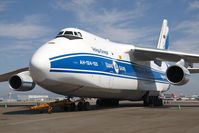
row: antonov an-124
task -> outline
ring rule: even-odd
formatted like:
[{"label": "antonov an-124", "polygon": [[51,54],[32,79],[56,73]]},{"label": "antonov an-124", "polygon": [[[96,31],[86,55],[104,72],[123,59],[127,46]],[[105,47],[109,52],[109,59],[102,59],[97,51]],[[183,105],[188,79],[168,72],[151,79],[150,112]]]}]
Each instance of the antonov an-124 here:
[{"label": "antonov an-124", "polygon": [[[168,50],[169,44],[169,29],[167,20],[163,20],[163,22],[157,46],[155,49],[137,47],[131,44],[123,44],[110,41],[76,28],[68,28],[61,30],[55,38],[49,41],[39,48],[34,54],[31,59],[28,67],[23,68],[7,73],[0,75],[0,82],[8,81],[10,88],[16,91],[30,91],[37,85],[49,91],[69,97],[92,98],[97,98],[96,105],[118,105],[120,100],[143,101],[145,106],[162,106],[164,101],[159,97],[161,92],[167,91],[171,85],[185,85],[189,80],[190,74],[199,72],[199,68],[194,68],[193,63],[199,63],[199,55],[173,51]],[[173,62],[172,65],[167,64],[166,62]]]}]

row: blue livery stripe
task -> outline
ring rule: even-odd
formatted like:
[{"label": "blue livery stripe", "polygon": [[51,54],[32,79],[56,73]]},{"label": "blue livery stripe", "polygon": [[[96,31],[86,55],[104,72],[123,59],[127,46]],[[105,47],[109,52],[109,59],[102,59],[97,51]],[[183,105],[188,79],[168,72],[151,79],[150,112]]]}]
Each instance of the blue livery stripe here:
[{"label": "blue livery stripe", "polygon": [[53,57],[49,59],[51,62],[56,60],[60,60],[64,58],[68,58],[80,56],[92,56],[97,57],[95,56],[100,57],[106,59],[108,59],[124,63],[127,63],[131,65],[141,66],[151,70],[157,71],[158,72],[164,74],[164,72],[157,70],[154,69],[150,67],[142,65],[136,64],[136,63],[124,60],[116,59],[109,57],[97,54],[89,53],[73,53],[71,54],[66,54],[54,57]]},{"label": "blue livery stripe", "polygon": [[71,73],[86,74],[95,74],[99,75],[110,76],[129,79],[141,80],[153,82],[157,82],[167,84],[170,82],[163,80],[160,79],[160,80],[155,79],[157,80],[146,78],[132,77],[128,76],[116,75],[109,73],[103,73],[97,72],[83,71],[78,71],[74,70],[76,71],[72,70],[57,70],[51,69],[50,72],[56,72],[67,73]]},{"label": "blue livery stripe", "polygon": [[95,54],[85,53],[78,53],[80,54],[74,53],[76,54],[71,54],[59,56],[51,58],[50,57],[51,64],[51,68],[50,72],[68,72],[92,74],[98,74],[103,75],[120,77],[124,78],[137,79],[147,80],[154,81],[158,80],[159,81],[168,83],[167,79],[165,77],[165,73],[152,69],[150,67],[142,65],[131,63],[127,61],[125,62],[107,57]]}]

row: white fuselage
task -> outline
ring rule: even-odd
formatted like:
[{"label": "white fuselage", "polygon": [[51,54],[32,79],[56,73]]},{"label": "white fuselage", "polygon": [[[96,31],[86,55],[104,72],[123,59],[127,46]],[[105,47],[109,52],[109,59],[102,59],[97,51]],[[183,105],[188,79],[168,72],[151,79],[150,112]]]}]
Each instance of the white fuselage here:
[{"label": "white fuselage", "polygon": [[134,49],[134,45],[121,44],[112,42],[108,40],[100,38],[96,36],[83,31],[80,31],[83,36],[83,39],[73,39],[71,40],[64,37],[58,37],[50,41],[45,44],[35,52],[30,63],[30,72],[32,77],[37,84],[46,89],[55,93],[70,96],[88,97],[105,98],[123,99],[132,100],[140,100],[147,91],[165,91],[169,89],[169,84],[166,78],[165,73],[167,65],[163,62],[161,68],[152,61],[148,62],[138,62],[134,59],[130,57],[129,53],[127,51]]}]

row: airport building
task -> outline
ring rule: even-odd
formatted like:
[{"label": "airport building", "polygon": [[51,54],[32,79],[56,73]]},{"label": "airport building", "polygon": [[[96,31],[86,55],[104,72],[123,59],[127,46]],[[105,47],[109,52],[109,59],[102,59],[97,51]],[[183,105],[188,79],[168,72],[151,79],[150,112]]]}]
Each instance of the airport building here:
[{"label": "airport building", "polygon": [[49,100],[49,96],[47,95],[17,95],[17,100],[20,101],[44,101]]}]

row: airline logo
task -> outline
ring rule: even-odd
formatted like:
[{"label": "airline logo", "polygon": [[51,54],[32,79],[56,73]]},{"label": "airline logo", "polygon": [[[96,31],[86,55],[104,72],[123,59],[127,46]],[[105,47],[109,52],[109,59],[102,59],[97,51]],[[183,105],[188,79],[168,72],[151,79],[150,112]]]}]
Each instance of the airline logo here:
[{"label": "airline logo", "polygon": [[95,53],[108,55],[109,52],[105,50],[103,50],[100,48],[91,47],[92,49]]},{"label": "airline logo", "polygon": [[119,73],[119,67],[115,61],[113,61],[113,66],[116,73]]}]

